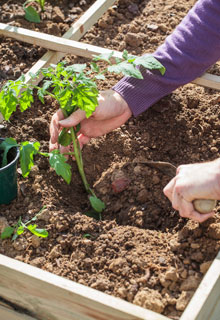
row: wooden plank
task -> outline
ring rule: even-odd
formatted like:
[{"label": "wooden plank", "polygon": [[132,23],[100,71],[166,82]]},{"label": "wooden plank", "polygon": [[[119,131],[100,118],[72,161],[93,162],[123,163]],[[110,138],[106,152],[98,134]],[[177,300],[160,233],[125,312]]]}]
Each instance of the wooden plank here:
[{"label": "wooden plank", "polygon": [[[115,0],[97,0],[71,27],[63,36],[63,38],[75,40],[79,40],[83,36],[98,20],[107,10],[109,8],[115,3]],[[31,81],[31,77],[29,76],[29,72],[35,73],[42,68],[48,67],[51,64],[56,64],[64,57],[64,53],[49,51],[43,55],[41,59],[39,59],[37,63],[35,63],[29,71],[25,76],[27,82]],[[35,83],[39,83],[42,78],[40,77]]]},{"label": "wooden plank", "polygon": [[[17,39],[18,40],[26,42],[46,48],[54,51],[58,51],[67,54],[76,54],[74,55],[90,58],[95,54],[110,53],[112,50],[79,42],[42,33],[32,31],[27,29],[11,26],[6,24],[0,23],[0,34]],[[207,73],[193,81],[193,83],[214,89],[220,90],[220,76],[212,75]],[[121,57],[122,53],[114,50],[114,57]]]},{"label": "wooden plank", "polygon": [[[6,24],[0,23],[0,34],[9,37],[35,45],[51,50],[61,52],[67,54],[72,54],[88,58],[92,58],[93,55],[97,55],[105,53],[109,54],[112,50],[84,43],[55,36],[33,31],[26,29],[8,25]],[[114,57],[122,57],[122,53],[114,50]]]},{"label": "wooden plank", "polygon": [[17,305],[22,307],[39,320],[121,320],[168,320],[170,319],[159,314],[132,304],[120,299],[111,296],[61,277],[13,259],[0,255],[0,297]]},{"label": "wooden plank", "polygon": [[180,319],[181,320],[220,320],[220,251],[207,272],[190,302]]},{"label": "wooden plank", "polygon": [[20,313],[14,310],[9,309],[3,306],[0,306],[0,319],[3,320],[37,320],[37,319],[27,315],[23,313]]},{"label": "wooden plank", "polygon": [[207,73],[205,73],[205,74],[198,78],[193,81],[192,82],[192,83],[213,89],[215,89],[220,90],[220,76],[214,75]]}]

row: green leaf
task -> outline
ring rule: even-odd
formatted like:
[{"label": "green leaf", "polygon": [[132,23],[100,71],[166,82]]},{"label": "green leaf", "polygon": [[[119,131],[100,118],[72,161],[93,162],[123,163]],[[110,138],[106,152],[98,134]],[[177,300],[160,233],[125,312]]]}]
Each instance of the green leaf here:
[{"label": "green leaf", "polygon": [[72,140],[71,135],[67,130],[65,127],[60,133],[58,139],[58,143],[62,145],[63,146],[68,146],[70,145]]},{"label": "green leaf", "polygon": [[87,233],[88,234],[85,234],[84,233],[83,238],[91,238],[93,236],[91,234]]},{"label": "green leaf", "polygon": [[105,205],[104,202],[103,202],[98,198],[95,196],[89,196],[90,203],[93,209],[98,212],[100,213],[101,212],[105,209]]},{"label": "green leaf", "polygon": [[35,235],[39,237],[47,238],[46,237],[48,236],[48,232],[44,229],[40,229],[36,227],[38,226],[35,224],[34,225],[30,224],[27,227],[28,230]]},{"label": "green leaf", "polygon": [[24,231],[25,226],[24,228],[24,226],[19,226],[16,231],[17,236],[18,235],[21,235]]},{"label": "green leaf", "polygon": [[49,153],[49,162],[52,168],[54,168],[57,174],[63,177],[64,180],[69,184],[71,180],[71,166],[67,163],[66,162],[67,160],[64,155],[60,154],[59,151],[60,150],[53,150],[53,151]]},{"label": "green leaf", "polygon": [[133,65],[125,61],[124,61],[119,64],[110,66],[109,65],[108,70],[109,72],[120,73],[124,74],[125,76],[129,76],[140,79],[143,79],[143,77],[140,71]]},{"label": "green leaf", "polygon": [[93,71],[98,73],[100,69],[98,65],[95,63],[93,62],[92,61],[90,65],[92,70]]},{"label": "green leaf", "polygon": [[114,53],[113,51],[109,53],[107,53],[101,54],[96,56],[95,54],[93,57],[93,61],[97,61],[102,60],[107,62],[110,63],[110,59],[111,59]]},{"label": "green leaf", "polygon": [[41,22],[40,17],[36,10],[31,6],[26,7],[28,8],[24,8],[25,14],[25,19],[28,21],[36,23],[40,23]]},{"label": "green leaf", "polygon": [[99,74],[95,76],[95,79],[100,80],[105,80],[106,79],[104,75],[103,74]]},{"label": "green leaf", "polygon": [[83,72],[86,67],[86,64],[73,64],[73,65],[66,67],[66,71],[69,72],[79,73]]},{"label": "green leaf", "polygon": [[33,91],[29,88],[26,89],[26,90],[22,92],[19,100],[20,108],[21,112],[25,111],[26,109],[30,107],[32,102],[34,102],[33,95]]},{"label": "green leaf", "polygon": [[89,217],[91,217],[97,220],[101,220],[101,213],[98,212],[93,209],[89,210],[88,210],[84,212],[83,213],[83,214]]},{"label": "green leaf", "polygon": [[127,60],[128,58],[128,51],[126,50],[124,50],[122,56],[124,60]]},{"label": "green leaf", "polygon": [[40,143],[38,142],[31,143],[26,141],[21,143],[20,154],[20,161],[22,173],[23,177],[27,177],[30,172],[30,171],[34,164],[33,157],[35,155],[36,155],[40,147]]},{"label": "green leaf", "polygon": [[36,228],[35,230],[31,231],[33,234],[39,237],[45,238],[48,237],[49,234],[48,233],[45,229]]},{"label": "green leaf", "polygon": [[3,150],[2,165],[2,167],[6,166],[8,164],[7,161],[7,155],[10,149],[19,145],[17,143],[13,138],[6,138],[5,140],[0,143],[0,150]]},{"label": "green leaf", "polygon": [[134,62],[135,65],[140,65],[147,69],[152,70],[159,70],[162,75],[164,75],[166,68],[156,59],[152,56],[148,56],[144,55],[146,56],[137,57]]},{"label": "green leaf", "polygon": [[7,228],[6,226],[1,234],[1,239],[6,239],[11,237],[14,232],[14,227],[12,227],[8,226]]},{"label": "green leaf", "polygon": [[9,119],[12,114],[12,113],[16,111],[16,106],[18,105],[18,101],[12,90],[4,91],[2,90],[0,93],[0,111],[2,114],[5,120],[9,120]]}]

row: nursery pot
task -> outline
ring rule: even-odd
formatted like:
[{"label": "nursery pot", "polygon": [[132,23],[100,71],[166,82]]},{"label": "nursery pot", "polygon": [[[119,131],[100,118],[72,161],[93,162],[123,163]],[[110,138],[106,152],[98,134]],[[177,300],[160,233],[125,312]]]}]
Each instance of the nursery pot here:
[{"label": "nursery pot", "polygon": [[[9,150],[9,151],[7,155],[8,164],[2,168],[0,168],[0,204],[8,204],[17,197],[17,163],[19,156],[19,151],[18,147],[14,147]],[[5,140],[2,138],[0,138],[0,143]],[[0,156],[0,164],[2,159],[1,158],[1,153]]]}]

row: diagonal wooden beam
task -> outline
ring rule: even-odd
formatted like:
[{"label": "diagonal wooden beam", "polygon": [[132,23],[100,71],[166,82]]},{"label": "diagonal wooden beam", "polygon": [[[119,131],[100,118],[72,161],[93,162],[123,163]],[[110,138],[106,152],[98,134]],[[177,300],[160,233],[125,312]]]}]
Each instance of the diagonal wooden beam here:
[{"label": "diagonal wooden beam", "polygon": [[[63,38],[75,40],[78,40],[87,32],[110,7],[114,4],[115,0],[97,0],[71,27],[63,36]],[[55,64],[59,62],[64,56],[64,53],[49,51],[43,55],[32,67],[25,76],[26,78],[26,82],[29,82],[31,79],[29,73],[35,73],[39,70],[48,66],[52,63]],[[40,82],[41,78],[39,78],[36,84]]]}]

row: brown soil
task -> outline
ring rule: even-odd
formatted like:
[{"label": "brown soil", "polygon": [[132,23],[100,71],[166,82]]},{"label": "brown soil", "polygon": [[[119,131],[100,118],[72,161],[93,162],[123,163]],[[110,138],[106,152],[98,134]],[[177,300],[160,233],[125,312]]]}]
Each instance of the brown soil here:
[{"label": "brown soil", "polygon": [[[169,161],[176,165],[219,158],[220,136],[220,126],[219,95],[217,91],[189,84],[161,100],[138,118],[131,118],[125,125],[104,137],[92,140],[83,150],[86,174],[89,182],[94,188],[97,194],[107,205],[101,222],[82,214],[88,209],[88,199],[76,169],[76,165],[72,161],[73,173],[71,184],[68,185],[50,169],[47,160],[36,159],[36,165],[29,178],[25,179],[19,174],[18,181],[19,189],[18,198],[9,205],[1,205],[2,223],[14,224],[20,215],[24,221],[32,217],[46,204],[47,208],[38,219],[39,226],[47,228],[50,238],[39,240],[27,232],[15,241],[7,240],[1,241],[0,252],[6,255],[75,281],[166,315],[172,319],[178,319],[203,277],[208,267],[220,249],[220,219],[218,214],[204,223],[200,224],[181,218],[161,192],[170,178],[144,165],[129,163],[136,159],[147,159]],[[154,51],[172,31],[196,1],[152,0],[148,1],[128,0],[119,0],[84,37],[81,41],[118,50],[128,49],[129,53],[138,54]],[[40,24],[29,23],[25,20],[21,4],[24,1],[4,0],[0,4],[1,22],[7,23],[61,36],[79,16],[91,5],[93,1],[52,1],[48,1]],[[38,139],[44,151],[48,151],[49,132],[48,128],[51,117],[57,106],[48,98],[43,106],[37,99],[33,107],[24,113],[16,112],[9,123],[4,123],[4,128],[0,129],[2,137],[13,137],[19,141]],[[26,71],[41,57],[46,50],[6,38],[0,37],[0,78],[2,82],[16,78]],[[122,170],[129,181],[127,188],[119,193],[115,193],[111,185],[117,170]],[[99,89],[109,89],[120,78],[111,76]],[[220,75],[220,68],[217,64],[208,71]],[[67,60],[72,63],[82,61],[73,56],[67,56]]]}]

